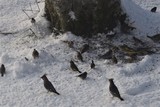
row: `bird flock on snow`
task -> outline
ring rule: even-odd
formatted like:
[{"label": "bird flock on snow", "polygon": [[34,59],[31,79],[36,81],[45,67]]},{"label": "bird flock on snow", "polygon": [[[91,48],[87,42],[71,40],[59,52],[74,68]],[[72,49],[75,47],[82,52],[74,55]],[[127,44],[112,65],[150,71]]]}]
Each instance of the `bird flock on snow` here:
[{"label": "bird flock on snow", "polygon": [[[113,78],[110,78],[109,81],[110,85],[109,86],[109,90],[113,97],[117,97],[118,98],[122,101],[124,101],[124,100],[121,96],[119,91],[117,87],[114,83]],[[58,95],[60,95],[60,93],[56,91],[55,87],[53,85],[49,80],[46,75],[45,73],[41,78],[44,82],[44,86],[48,92],[52,92]],[[75,64],[73,60],[70,60],[70,69],[71,67],[72,71],[76,71],[80,74],[75,77],[79,77],[83,80],[85,80],[87,78],[87,74],[89,73],[85,72],[81,72],[78,68],[76,64]],[[81,49],[79,50],[81,51],[76,51],[77,53],[77,59],[81,61],[82,63],[84,60],[82,56],[83,53],[89,50],[89,46],[90,45],[86,44],[84,45],[83,45]],[[107,59],[109,59],[107,58],[112,59],[112,62],[116,64],[118,62],[114,54],[113,50],[109,50],[105,55],[101,56],[102,57]],[[6,72],[6,69],[4,64],[1,64],[0,71],[2,78]],[[33,60],[34,59],[40,58],[39,57],[39,53],[35,48],[32,53]],[[66,43],[67,43],[70,48],[73,48],[73,43],[74,45],[73,41],[62,41]],[[156,41],[158,37],[159,40],[159,36],[158,34],[152,37],[148,36],[147,37],[153,40],[154,41]],[[95,64],[93,60],[92,61],[89,68],[94,69],[96,65]],[[149,11],[154,12],[156,12],[157,8],[158,7],[154,7]],[[33,18],[31,18],[31,23],[33,24],[37,21]],[[138,38],[133,38],[135,41],[140,42],[142,42],[137,39]],[[28,61],[28,58],[25,57],[25,60]]]}]

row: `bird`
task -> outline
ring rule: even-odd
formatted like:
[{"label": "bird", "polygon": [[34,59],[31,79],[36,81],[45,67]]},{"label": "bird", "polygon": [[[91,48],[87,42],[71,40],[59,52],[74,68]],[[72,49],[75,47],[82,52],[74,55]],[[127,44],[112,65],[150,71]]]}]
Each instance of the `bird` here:
[{"label": "bird", "polygon": [[119,63],[118,62],[117,57],[116,59],[115,55],[112,55],[112,62],[115,64]]},{"label": "bird", "polygon": [[95,65],[93,59],[90,66],[92,70],[92,68],[95,68]]},{"label": "bird", "polygon": [[1,76],[3,77],[6,71],[4,64],[2,64],[0,70]]},{"label": "bird", "polygon": [[82,72],[80,71],[79,70],[75,63],[71,60],[70,63],[70,68],[74,71],[78,71],[80,73]]},{"label": "bird", "polygon": [[85,80],[87,76],[87,72],[84,72],[76,76],[79,77],[84,80],[84,78]]},{"label": "bird", "polygon": [[77,59],[83,62],[83,58],[81,53],[78,51],[77,52]]},{"label": "bird", "polygon": [[46,74],[45,74],[40,78],[42,78],[44,82],[44,86],[48,91],[49,92],[53,92],[57,94],[58,95],[60,95],[56,90],[52,84],[48,79],[46,76]]},{"label": "bird", "polygon": [[151,10],[151,12],[156,12],[157,8],[158,7],[153,7]]},{"label": "bird", "polygon": [[34,18],[31,18],[31,22],[33,25],[36,21]]},{"label": "bird", "polygon": [[37,50],[35,48],[32,53],[33,58],[35,59],[39,57],[39,54]]},{"label": "bird", "polygon": [[114,83],[113,80],[113,78],[111,78],[110,80],[109,78],[110,86],[109,84],[109,89],[110,93],[114,96],[112,97],[118,97],[122,102],[124,100],[121,96],[117,87]]},{"label": "bird", "polygon": [[81,53],[83,53],[89,50],[89,45],[88,44],[84,44],[80,50]]}]

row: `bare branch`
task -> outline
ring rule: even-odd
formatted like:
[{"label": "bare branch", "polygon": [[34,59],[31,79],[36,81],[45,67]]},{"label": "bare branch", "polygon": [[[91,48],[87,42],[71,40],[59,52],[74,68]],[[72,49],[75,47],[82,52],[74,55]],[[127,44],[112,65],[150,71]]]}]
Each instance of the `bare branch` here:
[{"label": "bare branch", "polygon": [[22,9],[22,11],[26,14],[29,19],[31,19],[29,15],[25,12],[26,11]]}]

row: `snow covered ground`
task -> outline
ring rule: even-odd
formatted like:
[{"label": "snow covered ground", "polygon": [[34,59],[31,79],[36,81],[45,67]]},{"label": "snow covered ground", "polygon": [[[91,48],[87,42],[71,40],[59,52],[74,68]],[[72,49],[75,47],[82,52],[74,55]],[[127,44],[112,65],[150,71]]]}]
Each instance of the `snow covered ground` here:
[{"label": "snow covered ground", "polygon": [[[107,63],[109,61],[96,58],[94,52],[88,52],[83,54],[84,62],[77,61],[75,57],[76,51],[83,43],[83,39],[68,32],[58,36],[49,33],[48,28],[48,23],[43,16],[44,14],[44,1],[39,0],[40,12],[38,12],[38,8],[34,0],[0,0],[0,64],[4,64],[6,68],[6,74],[4,77],[0,77],[0,107],[72,107],[160,107],[160,66],[160,54],[146,55],[140,62],[125,64],[120,62],[117,64],[112,65]],[[122,0],[122,4],[125,11],[129,14],[131,21],[134,21],[133,25],[137,28],[134,32],[135,36],[147,41],[153,45],[158,46],[158,44],[154,44],[145,36],[160,33],[159,29],[160,27],[160,0]],[[108,78],[114,78],[114,81],[125,101],[121,101],[117,98],[113,98],[108,89],[109,83]],[[47,92],[43,85],[43,82],[40,77],[45,73],[57,90],[61,95],[59,96],[55,94]],[[79,74],[72,71],[69,66],[69,61],[73,58],[81,72],[88,72],[88,76],[86,80],[81,80],[80,78],[74,77]],[[27,11],[30,17],[34,17],[36,19],[36,23],[32,24],[29,19],[22,10],[25,9],[31,9],[30,4],[34,12]],[[32,57],[32,53],[33,49],[37,49],[40,54],[40,58],[34,60]],[[73,41],[76,49],[70,48],[62,41]],[[95,61],[96,67],[95,69],[90,69],[90,64],[92,59]],[[158,7],[157,13],[151,13],[150,10],[154,6]],[[30,28],[35,32],[37,36],[32,35]],[[27,62],[25,57],[29,59]],[[12,34],[5,34],[9,32]]]}]

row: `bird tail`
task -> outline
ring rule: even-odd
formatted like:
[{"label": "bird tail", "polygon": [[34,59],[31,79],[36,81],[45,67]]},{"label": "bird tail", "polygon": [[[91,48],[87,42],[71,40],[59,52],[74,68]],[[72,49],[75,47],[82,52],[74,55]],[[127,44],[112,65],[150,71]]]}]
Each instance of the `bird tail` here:
[{"label": "bird tail", "polygon": [[78,70],[79,73],[83,73],[82,72]]},{"label": "bird tail", "polygon": [[61,95],[57,92],[54,92],[58,95]]},{"label": "bird tail", "polygon": [[121,97],[118,98],[122,101],[123,101],[125,100]]}]

